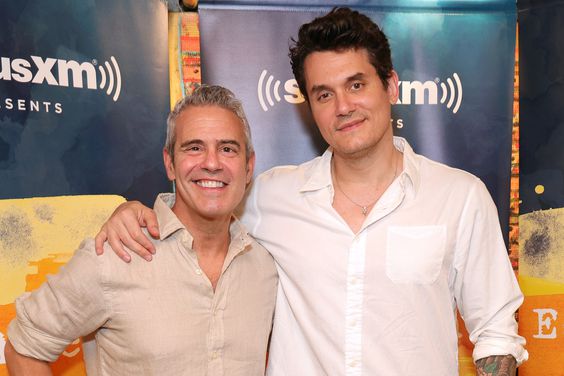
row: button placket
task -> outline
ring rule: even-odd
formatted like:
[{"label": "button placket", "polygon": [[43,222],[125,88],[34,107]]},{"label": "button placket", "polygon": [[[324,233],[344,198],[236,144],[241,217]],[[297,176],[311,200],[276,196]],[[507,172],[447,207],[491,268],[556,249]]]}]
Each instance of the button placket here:
[{"label": "button placket", "polygon": [[366,231],[361,231],[354,239],[349,249],[347,271],[346,307],[345,312],[345,373],[347,376],[360,375],[362,362],[362,310],[364,298],[364,277],[366,245]]},{"label": "button placket", "polygon": [[214,370],[211,374],[216,375],[222,367],[223,361],[223,353],[225,341],[225,332],[223,315],[225,307],[229,283],[229,273],[223,273],[217,286],[210,309],[211,318],[210,319],[210,339],[208,343],[209,367],[210,370]]}]

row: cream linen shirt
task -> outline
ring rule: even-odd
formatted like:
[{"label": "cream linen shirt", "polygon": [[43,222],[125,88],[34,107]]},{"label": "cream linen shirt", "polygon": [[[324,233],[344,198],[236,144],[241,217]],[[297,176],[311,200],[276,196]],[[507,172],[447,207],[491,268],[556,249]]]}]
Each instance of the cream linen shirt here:
[{"label": "cream linen shirt", "polygon": [[474,360],[496,354],[512,354],[520,363],[527,358],[523,338],[518,336],[514,314],[523,299],[507,256],[495,206],[483,183],[471,174],[434,162],[415,154],[405,140],[395,137],[394,144],[403,154],[403,171],[382,196],[367,217],[359,232],[355,235],[332,206],[334,192],[330,171],[331,151],[302,165],[273,168],[256,179],[242,219],[251,233],[271,252],[277,264],[280,280],[267,374],[271,376],[361,375],[404,376],[452,376],[458,374],[456,308],[460,310],[475,348]]},{"label": "cream linen shirt", "polygon": [[92,239],[85,241],[66,266],[34,292],[18,298],[16,303],[17,317],[9,325],[8,336],[18,353],[51,362],[76,338],[95,331],[97,352],[96,373],[102,375],[264,375],[267,345],[271,327],[276,296],[277,280],[276,270],[271,256],[249,236],[239,222],[234,219],[231,229],[231,242],[215,293],[208,278],[199,267],[196,254],[191,248],[193,238],[166,204],[175,197],[165,193],[158,196],[155,206],[162,241],[154,240],[157,251],[151,263],[134,256],[129,264],[122,262],[107,245],[103,256],[96,256]]}]

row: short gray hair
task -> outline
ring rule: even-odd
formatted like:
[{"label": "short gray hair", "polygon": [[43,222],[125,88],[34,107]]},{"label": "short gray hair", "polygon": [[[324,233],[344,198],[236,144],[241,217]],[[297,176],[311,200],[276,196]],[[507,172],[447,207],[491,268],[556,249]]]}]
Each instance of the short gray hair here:
[{"label": "short gray hair", "polygon": [[174,147],[176,140],[176,135],[175,131],[176,125],[176,120],[182,111],[190,107],[207,106],[216,106],[231,111],[242,122],[245,138],[246,160],[248,161],[251,156],[254,152],[249,124],[243,109],[241,101],[235,97],[234,93],[228,89],[217,85],[203,85],[195,89],[192,94],[181,99],[177,102],[167,118],[167,133],[165,147],[174,163]]}]

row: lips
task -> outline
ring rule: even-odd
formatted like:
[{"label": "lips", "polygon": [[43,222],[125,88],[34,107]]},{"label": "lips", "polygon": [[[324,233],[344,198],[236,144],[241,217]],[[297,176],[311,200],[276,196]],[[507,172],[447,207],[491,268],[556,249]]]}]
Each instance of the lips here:
[{"label": "lips", "polygon": [[356,119],[351,121],[347,121],[346,123],[340,125],[337,129],[337,131],[347,131],[357,127],[359,125],[366,119],[362,118],[359,118],[361,119]]},{"label": "lips", "polygon": [[224,182],[215,180],[198,180],[194,182],[199,186],[205,188],[222,188],[227,185]]}]

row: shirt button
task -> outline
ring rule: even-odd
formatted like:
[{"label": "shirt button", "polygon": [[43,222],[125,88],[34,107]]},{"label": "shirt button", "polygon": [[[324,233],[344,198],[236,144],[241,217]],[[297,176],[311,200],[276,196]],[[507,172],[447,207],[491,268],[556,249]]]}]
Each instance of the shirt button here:
[{"label": "shirt button", "polygon": [[195,271],[197,275],[202,275],[202,270],[200,269],[196,269]]},{"label": "shirt button", "polygon": [[218,353],[217,351],[213,351],[212,354],[212,358],[215,359],[218,357]]},{"label": "shirt button", "polygon": [[353,367],[353,368],[358,366],[358,362],[356,360],[352,360],[354,361],[349,362],[349,367]]}]

